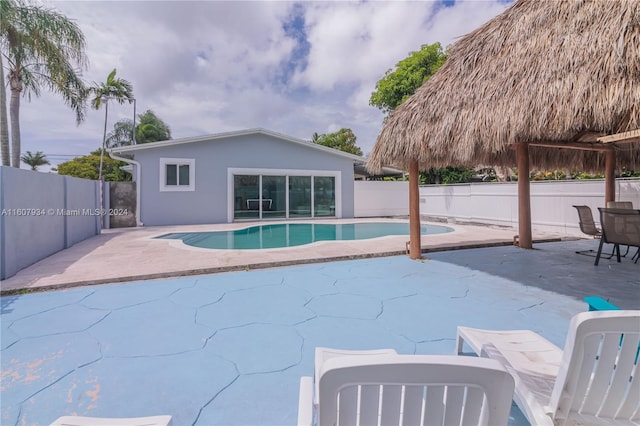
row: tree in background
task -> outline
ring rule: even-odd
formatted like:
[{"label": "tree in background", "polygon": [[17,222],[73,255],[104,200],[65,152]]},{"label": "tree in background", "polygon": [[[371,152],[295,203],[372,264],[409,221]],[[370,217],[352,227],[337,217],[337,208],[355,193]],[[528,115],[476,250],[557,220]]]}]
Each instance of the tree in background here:
[{"label": "tree in background", "polygon": [[[372,93],[369,104],[383,111],[385,119],[400,105],[407,99],[439,69],[446,62],[447,55],[439,42],[429,45],[422,45],[419,51],[411,52],[408,57],[397,63],[394,70],[389,69],[381,80],[376,83],[376,90]],[[420,174],[420,183],[452,183],[469,182],[474,173],[473,169],[451,166],[444,168],[432,168],[428,171]]]},{"label": "tree in background", "polygon": [[431,168],[427,171],[420,174],[420,184],[440,184],[463,183],[470,182],[475,172],[474,169],[449,166],[444,168]]},{"label": "tree in background", "polygon": [[108,148],[113,148],[115,147],[133,145],[133,120],[127,119],[117,121],[114,125],[113,130],[109,132],[106,136],[105,145]]},{"label": "tree in background", "polygon": [[[530,172],[530,180],[536,181],[545,180],[564,180],[571,179],[580,180],[603,179],[605,178],[604,173],[590,173],[578,170],[535,170]],[[640,172],[632,170],[624,166],[616,169],[616,177],[622,178],[635,177],[640,177]]]},{"label": "tree in background", "polygon": [[[86,156],[76,158],[72,160],[59,164],[57,168],[58,174],[93,180],[97,180],[101,177],[106,181],[131,181],[131,175],[120,168],[127,165],[127,163],[117,160],[111,158],[107,151],[103,158],[101,150],[97,149]],[[103,170],[100,176],[101,161]]]},{"label": "tree in background", "polygon": [[383,78],[376,83],[376,90],[371,94],[370,105],[381,109],[386,116],[392,112],[408,98],[442,66],[446,60],[447,56],[440,43],[436,43],[429,45],[422,45],[419,51],[411,52],[408,57],[402,60],[396,64],[395,70],[388,69]]},{"label": "tree in background", "polygon": [[362,151],[356,144],[357,138],[351,129],[347,128],[341,128],[339,131],[327,134],[322,134],[314,133],[312,136],[312,142],[328,147],[336,149],[356,155],[362,155]]},{"label": "tree in background", "polygon": [[[136,126],[136,135],[135,142],[138,144],[168,140],[172,139],[170,127],[151,110],[138,115],[139,122]],[[133,121],[129,119],[125,119],[119,121],[114,124],[114,128],[111,132],[107,134],[106,142],[106,146],[110,148],[121,146],[133,145],[132,137],[133,133]]]},{"label": "tree in background", "polygon": [[21,161],[30,166],[32,171],[36,171],[39,166],[51,164],[46,158],[46,155],[39,151],[32,153],[30,151],[26,151],[26,154],[21,156]]},{"label": "tree in background", "polygon": [[[0,42],[3,57],[7,62],[8,73],[7,78],[11,93],[9,114],[11,122],[11,155],[8,155],[8,137],[6,107],[0,112],[0,143],[3,165],[8,165],[8,158],[12,167],[20,167],[20,155],[21,143],[19,117],[20,101],[21,95],[32,95],[39,96],[43,87],[61,95],[66,104],[75,111],[78,124],[84,119],[86,92],[85,84],[80,77],[81,71],[87,64],[84,35],[78,26],[66,17],[54,10],[38,5],[29,4],[21,0],[0,0]],[[0,101],[6,99],[4,78],[0,85]]]},{"label": "tree in background", "polygon": [[170,127],[165,122],[155,115],[155,114],[152,110],[148,110],[139,116],[139,123],[136,127],[136,143],[144,143],[168,140],[172,139]]},{"label": "tree in background", "polygon": [[91,103],[94,109],[98,110],[104,102],[105,108],[105,114],[102,149],[100,153],[100,162],[98,179],[102,179],[102,166],[106,142],[106,134],[108,115],[108,100],[114,100],[120,104],[122,104],[127,101],[131,104],[135,100],[131,83],[125,79],[116,78],[116,69],[114,68],[107,78],[106,82],[102,83],[98,83],[94,82],[93,87],[89,90],[94,96]]}]

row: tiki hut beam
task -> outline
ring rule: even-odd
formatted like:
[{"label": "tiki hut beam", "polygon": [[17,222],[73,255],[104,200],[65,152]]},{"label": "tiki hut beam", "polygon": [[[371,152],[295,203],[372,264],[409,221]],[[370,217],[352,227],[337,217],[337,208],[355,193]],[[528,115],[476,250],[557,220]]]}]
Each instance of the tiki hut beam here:
[{"label": "tiki hut beam", "polygon": [[611,135],[602,136],[598,138],[598,142],[599,141],[606,144],[611,143],[629,143],[640,142],[640,129],[630,131]]},{"label": "tiki hut beam", "polygon": [[609,201],[615,201],[616,198],[615,193],[615,175],[616,153],[615,149],[610,149],[606,151],[605,164],[605,207]]},{"label": "tiki hut beam", "polygon": [[532,243],[531,216],[530,197],[530,185],[529,174],[530,170],[529,163],[529,148],[527,143],[519,143],[517,146],[518,184],[518,224],[519,228],[518,245],[521,248],[532,249]]},{"label": "tiki hut beam", "polygon": [[528,146],[533,146],[549,148],[564,149],[569,149],[589,151],[606,151],[610,148],[600,143],[580,143],[576,142],[572,143],[556,143],[548,142],[550,143],[540,142],[531,142]]},{"label": "tiki hut beam", "polygon": [[417,160],[411,160],[409,168],[409,202],[410,224],[410,240],[409,255],[411,259],[419,259],[421,256],[421,234],[420,219],[419,196],[419,168]]}]

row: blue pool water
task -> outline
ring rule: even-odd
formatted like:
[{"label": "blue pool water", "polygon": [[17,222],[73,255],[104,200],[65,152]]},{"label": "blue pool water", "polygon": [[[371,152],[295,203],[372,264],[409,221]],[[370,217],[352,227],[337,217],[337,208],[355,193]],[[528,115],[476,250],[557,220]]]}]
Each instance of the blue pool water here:
[{"label": "blue pool water", "polygon": [[[394,235],[409,235],[409,223],[374,222],[365,223],[333,224],[312,224],[306,223],[284,224],[270,224],[255,226],[238,230],[207,232],[173,233],[156,237],[164,239],[179,239],[188,245],[202,248],[217,249],[255,249],[278,248],[297,246],[308,244],[319,241],[356,240],[368,239]],[[422,225],[421,234],[437,234],[451,232],[452,228],[434,225]]]}]

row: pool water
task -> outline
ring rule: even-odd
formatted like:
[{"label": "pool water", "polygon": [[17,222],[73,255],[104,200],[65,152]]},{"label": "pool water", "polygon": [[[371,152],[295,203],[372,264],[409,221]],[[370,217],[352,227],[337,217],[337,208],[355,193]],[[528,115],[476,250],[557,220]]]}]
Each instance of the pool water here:
[{"label": "pool water", "polygon": [[[206,232],[172,233],[156,237],[163,239],[179,239],[188,245],[196,247],[214,249],[255,249],[278,248],[298,246],[320,241],[361,240],[396,235],[409,235],[409,223],[373,222],[365,223],[333,224],[314,224],[304,223],[259,225],[237,230]],[[421,234],[436,234],[452,232],[452,228],[434,225],[422,225]]]}]

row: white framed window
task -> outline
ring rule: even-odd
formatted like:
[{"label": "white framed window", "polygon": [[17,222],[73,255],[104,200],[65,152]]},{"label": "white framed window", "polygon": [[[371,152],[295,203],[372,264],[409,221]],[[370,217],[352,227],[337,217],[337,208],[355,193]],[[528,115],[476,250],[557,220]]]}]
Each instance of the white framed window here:
[{"label": "white framed window", "polygon": [[161,192],[168,191],[195,191],[195,159],[179,158],[160,158],[159,175],[159,188]]}]

